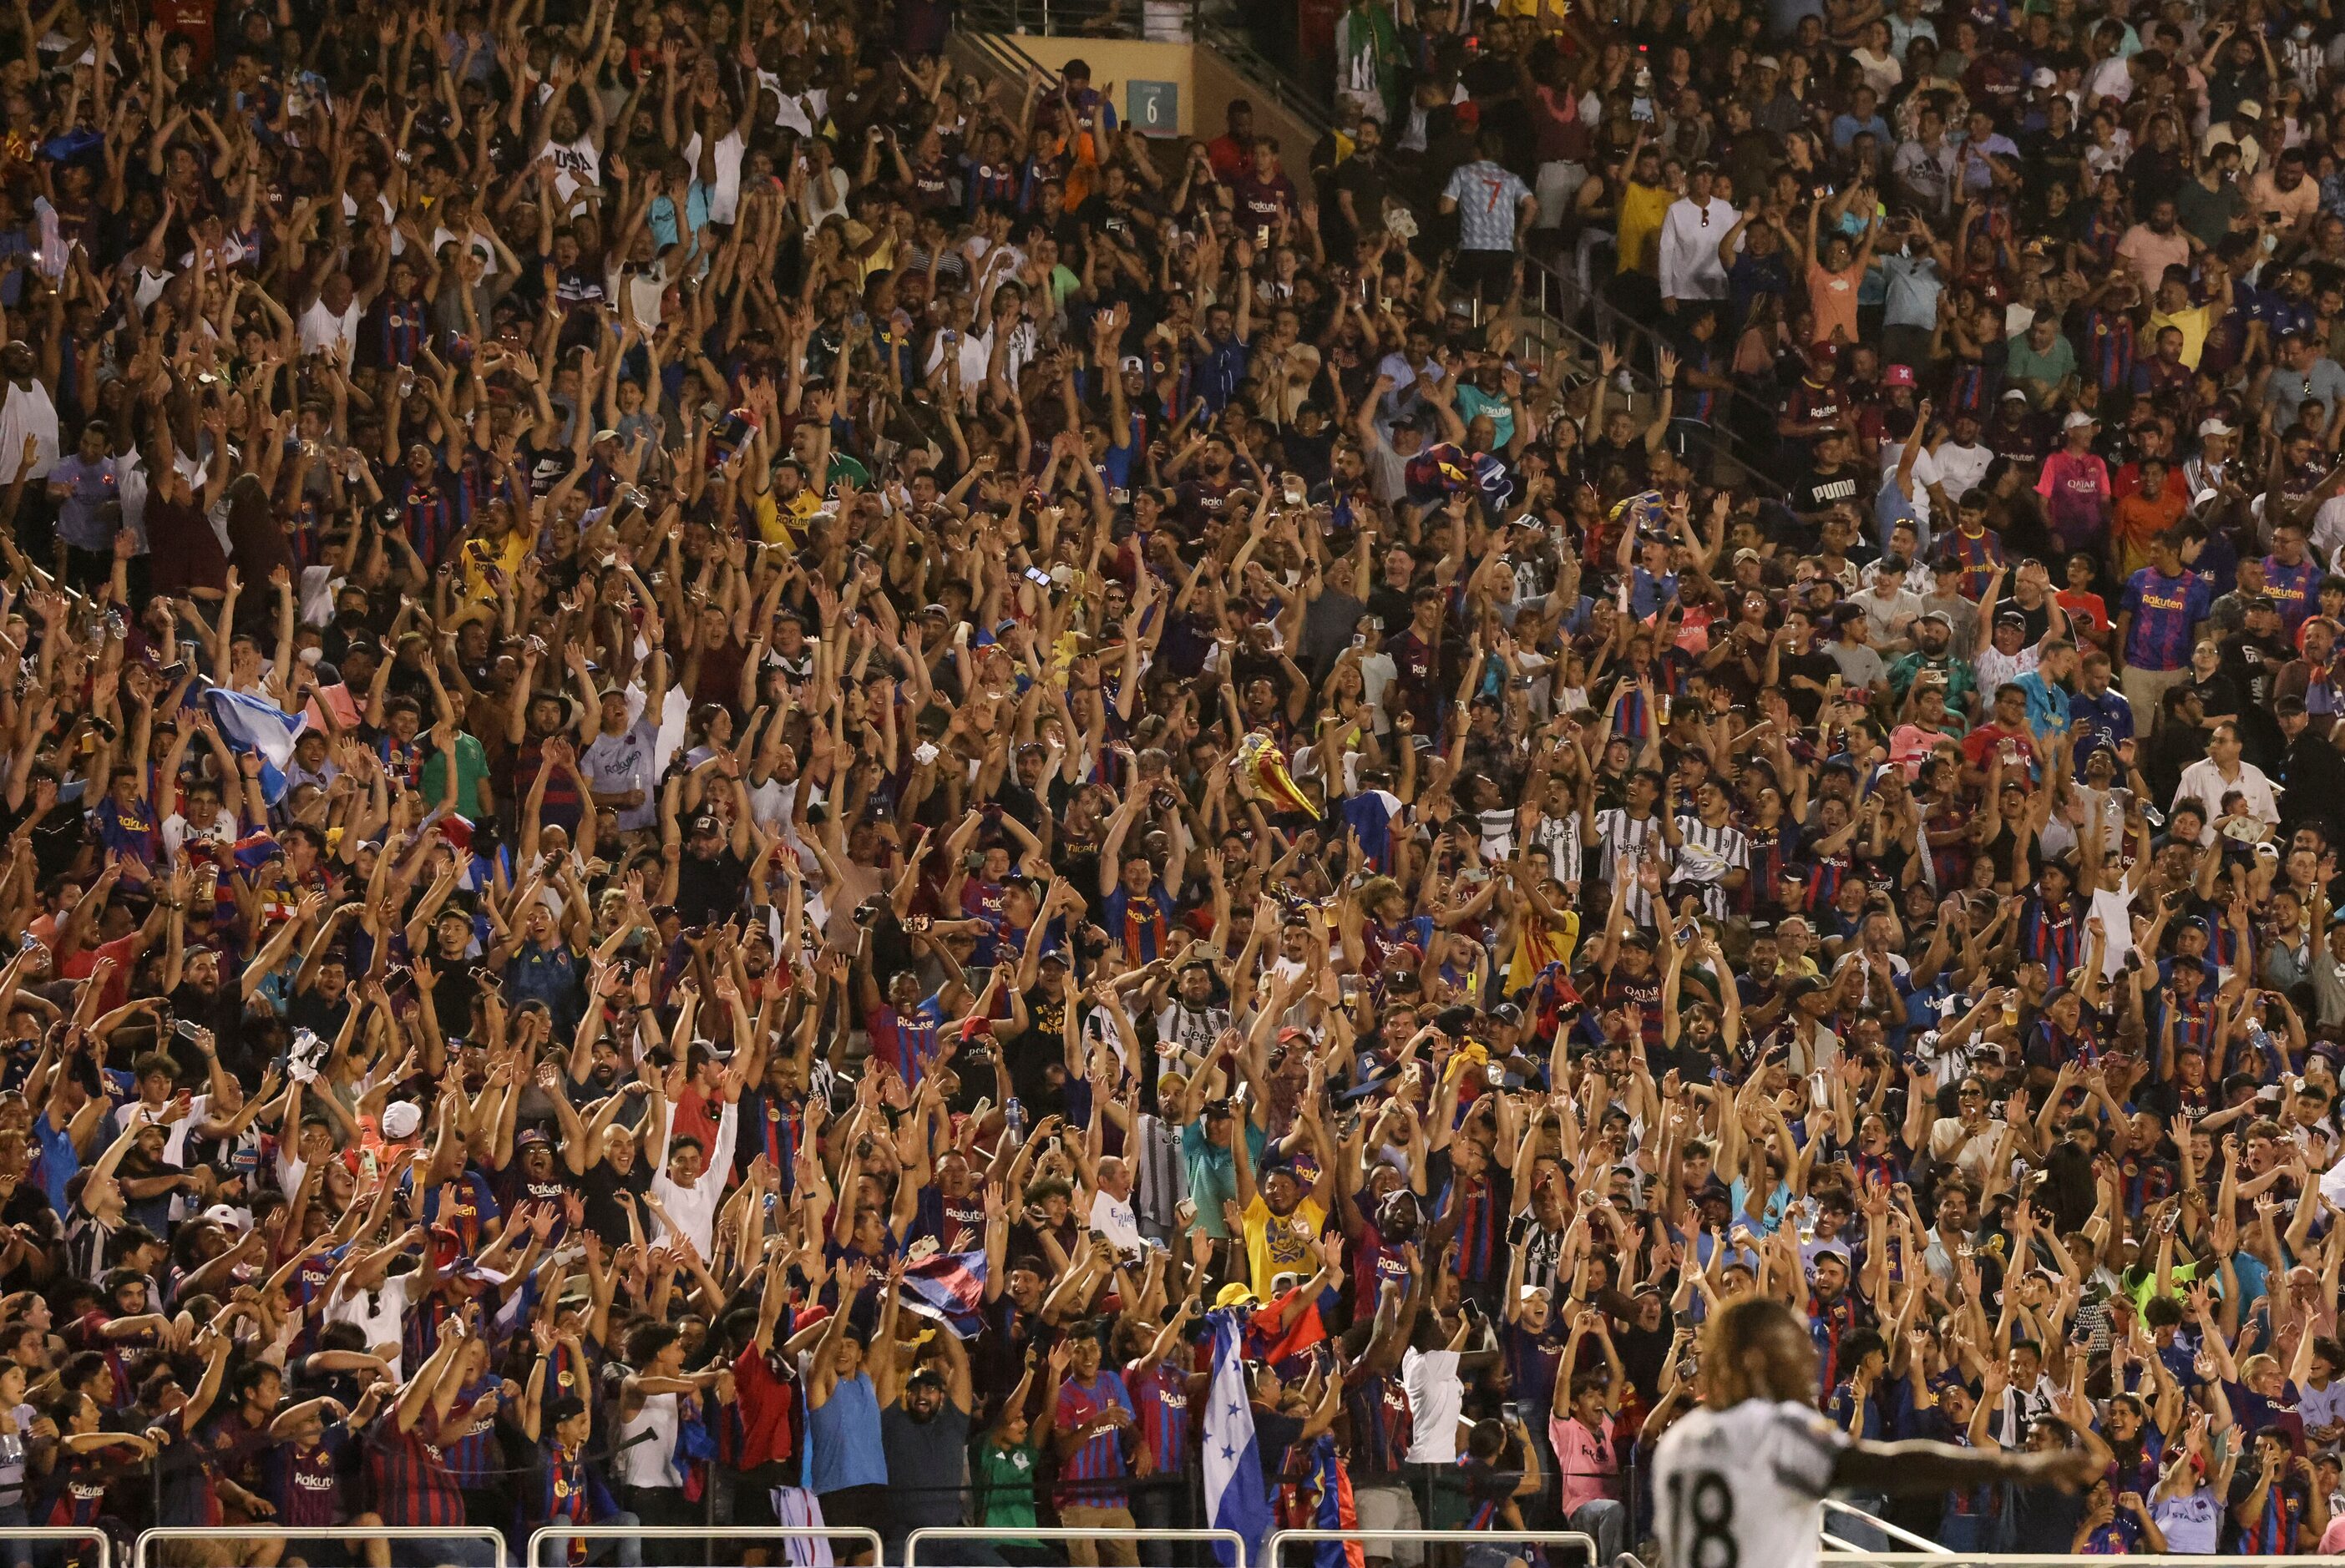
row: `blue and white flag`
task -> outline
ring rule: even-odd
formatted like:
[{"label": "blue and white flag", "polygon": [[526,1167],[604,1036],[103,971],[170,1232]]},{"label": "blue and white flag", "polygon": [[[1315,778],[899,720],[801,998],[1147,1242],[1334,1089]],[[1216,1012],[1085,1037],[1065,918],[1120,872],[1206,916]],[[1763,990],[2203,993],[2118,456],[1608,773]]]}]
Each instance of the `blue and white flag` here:
[{"label": "blue and white flag", "polygon": [[260,759],[259,779],[265,802],[275,806],[289,788],[284,770],[289,765],[295,741],[306,724],[306,714],[288,714],[272,702],[212,685],[202,692],[201,700],[211,713],[220,733],[234,753],[257,754]]},{"label": "blue and white flag", "polygon": [[[1214,1331],[1211,1381],[1203,1422],[1204,1492],[1212,1528],[1234,1532],[1245,1542],[1244,1561],[1258,1562],[1274,1521],[1269,1490],[1259,1457],[1243,1356],[1244,1326],[1235,1310],[1223,1310],[1207,1315]],[[1236,1568],[1236,1555],[1229,1542],[1215,1540],[1213,1548],[1223,1568]]]}]

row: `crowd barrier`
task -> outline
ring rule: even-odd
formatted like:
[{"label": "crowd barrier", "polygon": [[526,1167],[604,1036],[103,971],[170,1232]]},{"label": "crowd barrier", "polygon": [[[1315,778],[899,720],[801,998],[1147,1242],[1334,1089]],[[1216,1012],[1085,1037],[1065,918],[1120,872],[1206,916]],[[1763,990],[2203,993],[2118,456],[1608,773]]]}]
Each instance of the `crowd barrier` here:
[{"label": "crowd barrier", "polygon": [[[1096,1530],[1069,1527],[1000,1528],[986,1527],[924,1527],[912,1530],[906,1538],[900,1568],[919,1568],[920,1548],[924,1542],[968,1541],[990,1542],[1092,1540],[1100,1534]],[[1139,1528],[1113,1533],[1117,1540],[1134,1542],[1213,1542],[1228,1545],[1233,1554],[1231,1568],[1256,1568],[1249,1563],[1244,1538],[1236,1531],[1207,1528]]]},{"label": "crowd barrier", "polygon": [[290,1528],[250,1524],[238,1526],[156,1527],[139,1533],[133,1547],[131,1568],[155,1568],[154,1547],[172,1541],[335,1540],[346,1543],[373,1540],[390,1541],[451,1540],[486,1543],[496,1568],[511,1568],[502,1536],[494,1530],[476,1527],[376,1526],[359,1528]]},{"label": "crowd barrier", "polygon": [[113,1568],[112,1543],[103,1530],[94,1527],[57,1526],[26,1526],[0,1529],[0,1540],[15,1541],[96,1543],[96,1568]]},{"label": "crowd barrier", "polygon": [[746,1542],[806,1541],[851,1541],[870,1552],[873,1563],[881,1562],[881,1538],[868,1528],[842,1526],[635,1525],[548,1525],[533,1532],[527,1546],[527,1564],[532,1568],[543,1564],[568,1564],[567,1548],[550,1559],[541,1550],[545,1543],[555,1542],[635,1539],[719,1539]]},{"label": "crowd barrier", "polygon": [[[1908,1545],[1925,1557],[1953,1555],[1950,1549],[1841,1501],[1827,1498],[1821,1504],[1826,1513],[1879,1533],[1883,1538]],[[1822,1543],[1830,1553],[1872,1554],[1873,1548],[1851,1541],[1833,1531],[1829,1518],[1822,1533]]]},{"label": "crowd barrier", "polygon": [[[137,1535],[125,1568],[158,1568],[158,1546],[176,1541],[316,1540],[362,1541],[461,1540],[483,1543],[497,1568],[514,1568],[497,1533],[487,1529],[376,1526],[368,1528],[303,1529],[245,1526],[152,1528]],[[1324,1542],[1374,1543],[1397,1542],[1456,1546],[1465,1532],[1289,1529],[1272,1533],[1257,1559],[1236,1533],[1223,1530],[1142,1528],[1116,1533],[1132,1542],[1218,1543],[1230,1548],[1233,1568],[1309,1568],[1311,1547]],[[767,1543],[789,1540],[852,1541],[879,1562],[884,1546],[878,1532],[859,1527],[766,1527],[708,1525],[546,1525],[530,1536],[527,1563],[567,1563],[566,1546],[547,1556],[547,1545],[576,1539],[702,1539]],[[1982,1568],[2087,1568],[2107,1563],[2106,1557],[2065,1553],[1954,1552],[1846,1505],[1828,1501],[1825,1509],[1927,1550],[1881,1552],[1837,1545],[1832,1560],[1876,1568],[1946,1568],[1949,1557]],[[1040,1526],[1031,1528],[928,1527],[913,1530],[906,1538],[899,1568],[921,1568],[924,1546],[956,1541],[1074,1540],[1096,1538],[1097,1531]],[[0,1541],[63,1542],[94,1546],[94,1568],[117,1568],[111,1543],[95,1528],[23,1527],[0,1530]],[[1568,1531],[1471,1532],[1474,1540],[1570,1549],[1593,1563],[1596,1543],[1587,1533]],[[2298,1568],[2345,1559],[2295,1555],[2222,1555],[2222,1568]],[[2205,1568],[2210,1558],[2183,1554],[2133,1553],[2126,1558],[2130,1568]],[[949,1568],[942,1553],[929,1552],[929,1568]]]},{"label": "crowd barrier", "polygon": [[[2127,1553],[2123,1555],[2019,1553],[1950,1552],[1942,1547],[1931,1553],[1864,1552],[1859,1560],[1869,1568],[1945,1568],[1950,1558],[1963,1564],[1975,1564],[1982,1568],[2075,1568],[2121,1562],[2129,1568],[2208,1568],[2213,1563],[2224,1568],[2279,1568],[2285,1563],[2299,1568],[2345,1562],[2345,1558],[2310,1553],[2281,1555]],[[1836,1567],[1852,1560],[1835,1553],[1829,1559]]]},{"label": "crowd barrier", "polygon": [[1591,1533],[1565,1530],[1510,1532],[1507,1531],[1309,1529],[1285,1529],[1274,1532],[1265,1543],[1264,1562],[1257,1568],[1302,1568],[1313,1560],[1307,1551],[1290,1560],[1284,1551],[1287,1545],[1307,1546],[1327,1542],[1372,1543],[1406,1542],[1455,1547],[1466,1540],[1577,1549],[1597,1568],[1609,1568],[1609,1564],[1597,1564],[1597,1543]]}]

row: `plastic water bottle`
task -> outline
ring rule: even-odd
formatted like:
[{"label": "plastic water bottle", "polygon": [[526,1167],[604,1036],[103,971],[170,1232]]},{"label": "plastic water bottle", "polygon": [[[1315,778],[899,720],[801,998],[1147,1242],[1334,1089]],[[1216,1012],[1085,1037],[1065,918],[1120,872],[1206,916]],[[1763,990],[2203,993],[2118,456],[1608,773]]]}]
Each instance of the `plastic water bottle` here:
[{"label": "plastic water bottle", "polygon": [[1026,1125],[1025,1110],[1020,1099],[1013,1096],[1007,1100],[1004,1109],[1005,1121],[1009,1134],[1013,1141],[1022,1141]]}]

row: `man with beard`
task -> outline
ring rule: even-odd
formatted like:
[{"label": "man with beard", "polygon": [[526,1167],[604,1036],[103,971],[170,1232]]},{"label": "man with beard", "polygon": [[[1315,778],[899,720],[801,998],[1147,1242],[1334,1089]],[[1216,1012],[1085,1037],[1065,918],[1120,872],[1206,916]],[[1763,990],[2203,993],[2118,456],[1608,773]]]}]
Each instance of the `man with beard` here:
[{"label": "man with beard", "polygon": [[1335,167],[1329,182],[1336,222],[1325,237],[1330,256],[1351,256],[1362,240],[1371,238],[1384,231],[1384,205],[1391,187],[1384,159],[1383,126],[1375,116],[1363,116],[1354,137],[1354,152]]},{"label": "man with beard", "polygon": [[[1217,431],[1204,437],[1202,445],[1176,455],[1169,468],[1174,471],[1187,467],[1186,460],[1194,452],[1196,476],[1181,480],[1175,488],[1176,504],[1185,522],[1196,527],[1221,514],[1237,484],[1234,472],[1234,450],[1228,438]],[[1227,338],[1226,309],[1213,312],[1219,326],[1209,326],[1208,334],[1218,329]]]},{"label": "man with beard", "polygon": [[958,1526],[961,1521],[961,1487],[966,1478],[973,1391],[968,1353],[955,1334],[941,1331],[928,1340],[938,1353],[923,1361],[907,1376],[898,1372],[896,1354],[879,1356],[876,1391],[880,1408],[880,1432],[890,1477],[887,1560],[895,1561],[907,1533],[917,1528]]}]

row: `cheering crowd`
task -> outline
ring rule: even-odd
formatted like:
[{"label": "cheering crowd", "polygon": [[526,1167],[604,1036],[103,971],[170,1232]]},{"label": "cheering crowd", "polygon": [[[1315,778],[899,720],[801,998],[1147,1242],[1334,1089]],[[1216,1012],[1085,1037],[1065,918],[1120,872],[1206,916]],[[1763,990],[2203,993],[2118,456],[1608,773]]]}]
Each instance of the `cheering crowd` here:
[{"label": "cheering crowd", "polygon": [[[977,1526],[919,1559],[962,1568],[1203,1564],[1218,1550],[1127,1531],[1292,1526],[1456,1533],[1322,1548],[1315,1568],[1510,1568],[1583,1557],[1471,1533],[1577,1531],[1604,1568],[1670,1527],[1700,1568],[1737,1568],[1720,1495],[1655,1493],[1653,1445],[1710,1391],[1700,1326],[1754,1293],[1803,1314],[1821,1363],[1815,1420],[1853,1436],[2088,1452],[2106,1473],[2081,1495],[2013,1482],[1859,1508],[1961,1551],[2298,1554],[2345,1549],[2345,24],[2276,0],[1353,1],[1325,40],[1335,127],[1311,147],[1259,136],[1243,103],[1210,139],[1142,138],[1085,65],[988,82],[947,62],[949,3],[17,0],[0,36],[0,1568],[91,1563],[91,1547],[13,1530],[213,1527],[158,1549],[168,1568],[486,1563],[553,1525],[540,1563],[902,1563],[914,1530]],[[1597,334],[1585,353],[1528,319],[1531,293]]]}]

